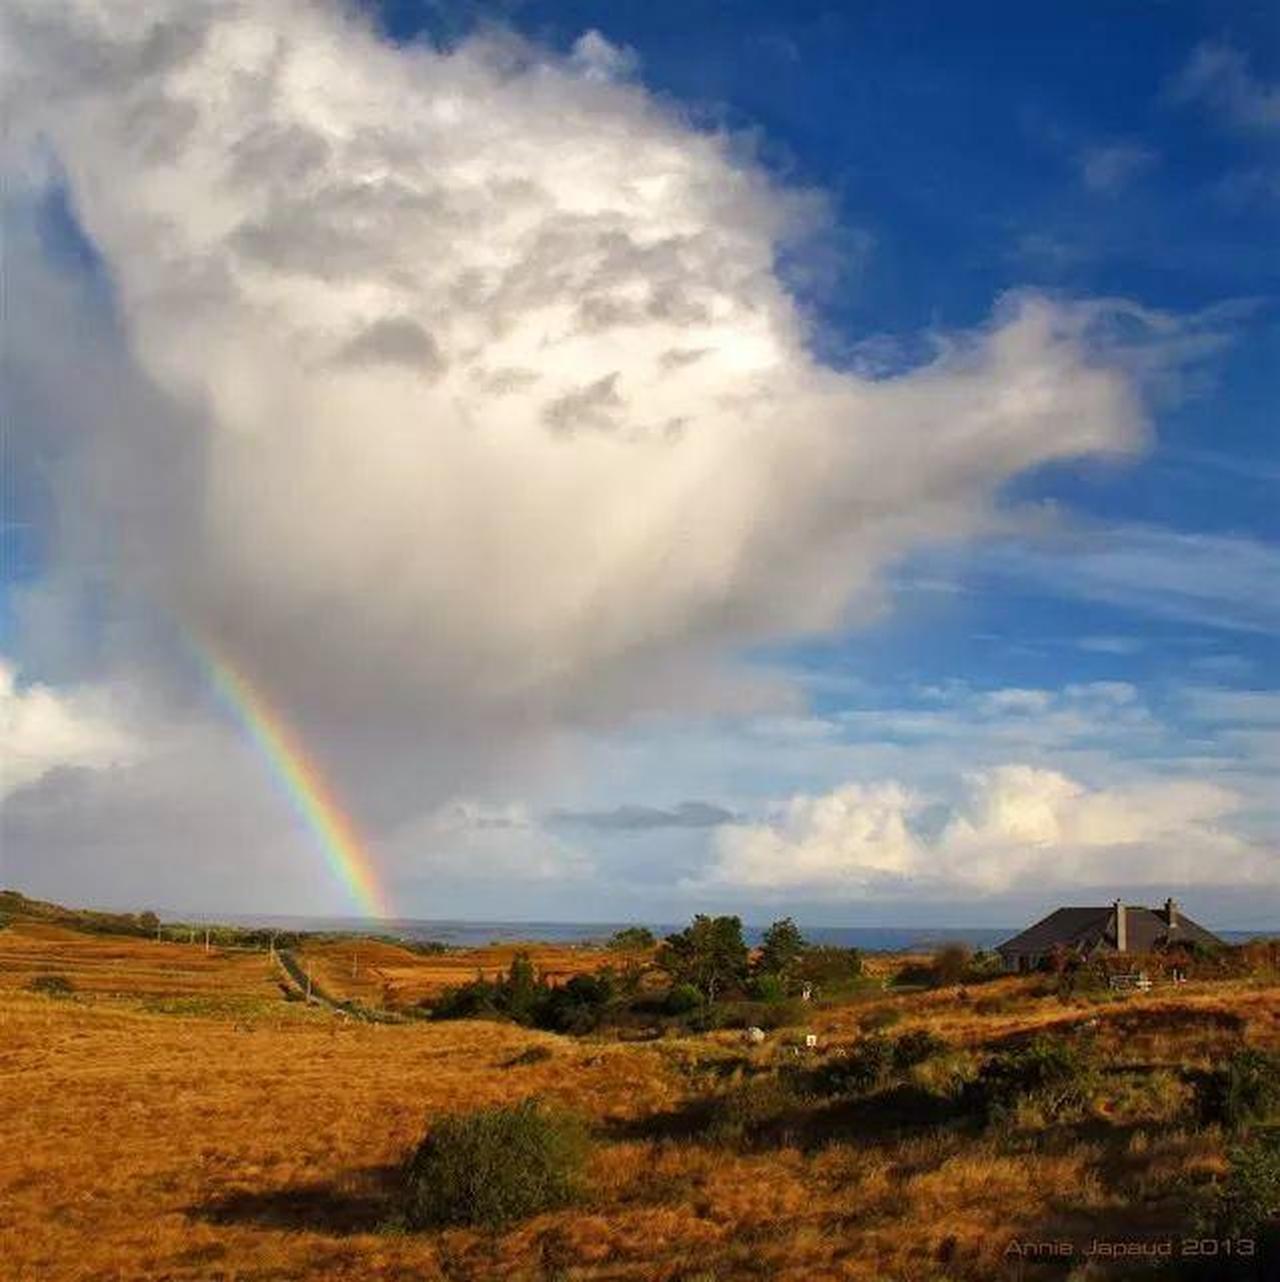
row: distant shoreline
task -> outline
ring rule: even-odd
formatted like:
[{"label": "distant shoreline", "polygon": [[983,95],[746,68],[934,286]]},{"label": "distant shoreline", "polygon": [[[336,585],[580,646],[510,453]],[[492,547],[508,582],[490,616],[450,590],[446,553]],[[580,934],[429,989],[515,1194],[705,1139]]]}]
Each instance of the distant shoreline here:
[{"label": "distant shoreline", "polygon": [[[411,940],[430,941],[461,947],[475,947],[495,943],[530,942],[580,944],[605,941],[612,933],[629,925],[647,925],[658,937],[680,929],[679,925],[649,922],[558,922],[403,918],[378,921],[365,918],[279,914],[184,914],[182,920],[197,923],[279,928],[312,932],[397,935]],[[961,942],[975,948],[989,949],[1018,933],[1022,926],[996,927],[904,926],[811,926],[798,922],[805,935],[815,943],[859,948],[868,951],[906,951],[932,948],[946,942]],[[1239,943],[1258,938],[1280,937],[1280,929],[1264,930],[1220,930],[1215,932],[1228,942]],[[744,933],[749,944],[758,943],[765,926],[744,926]]]}]

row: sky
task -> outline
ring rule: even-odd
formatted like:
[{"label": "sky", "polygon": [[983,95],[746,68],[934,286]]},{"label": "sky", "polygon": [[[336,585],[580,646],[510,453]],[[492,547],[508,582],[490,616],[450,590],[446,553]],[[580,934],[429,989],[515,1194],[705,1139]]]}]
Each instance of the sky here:
[{"label": "sky", "polygon": [[451,3],[13,0],[0,16],[5,254],[3,471],[0,520],[0,883],[61,902],[177,912],[360,914],[376,899],[398,917],[669,922],[705,910],[826,925],[1012,925],[1064,903],[1179,901],[1207,926],[1280,927],[1280,443],[1275,430],[1280,362],[1280,20],[1267,4]]}]

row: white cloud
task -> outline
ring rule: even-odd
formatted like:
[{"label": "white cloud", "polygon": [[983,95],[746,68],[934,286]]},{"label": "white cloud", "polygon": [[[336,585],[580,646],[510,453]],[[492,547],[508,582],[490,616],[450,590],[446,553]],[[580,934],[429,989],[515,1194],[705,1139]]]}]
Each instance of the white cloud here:
[{"label": "white cloud", "polygon": [[[1043,851],[1090,850],[1125,793],[1047,770],[1037,753],[1076,752],[1103,720],[1140,739],[1151,719],[1120,687],[1064,692],[1015,691],[866,717],[804,717],[780,679],[730,669],[743,645],[833,629],[881,608],[883,573],[910,551],[988,530],[1001,484],[1052,459],[1135,450],[1145,437],[1138,385],[1212,348],[1217,335],[1123,303],[1073,304],[1017,293],[977,332],[938,336],[920,363],[834,368],[815,357],[811,329],[776,264],[824,216],[820,199],[775,185],[733,139],[699,130],[637,82],[634,59],[591,32],[564,58],[496,33],[445,50],[391,45],[337,3],[148,0],[129,6],[13,0],[0,17],[11,199],[37,201],[56,180],[102,262],[89,285],[18,263],[7,337],[32,410],[14,423],[18,454],[49,474],[59,562],[20,617],[38,639],[69,634],[78,574],[118,608],[141,597],[238,661],[321,754],[392,882],[427,910],[458,887],[587,878],[594,860],[533,818],[554,795],[561,729],[604,737],[624,713],[771,712],[725,744],[666,728],[653,754],[673,774],[660,793],[742,809],[770,788],[809,789],[775,822],[724,831],[750,884],[765,885],[792,856],[813,883],[831,885],[831,866],[878,878],[924,877],[939,853],[965,848],[964,834],[1058,825]],[[206,741],[104,779],[21,789],[21,813],[5,834],[27,868],[56,867],[62,884],[195,890],[331,905],[308,845],[254,762],[217,726]],[[944,840],[923,819],[937,785],[896,768],[913,755],[937,775],[959,742],[984,779]],[[1139,601],[1153,589],[1148,559],[1121,568],[1101,539],[1061,577]],[[193,722],[206,713],[136,629],[112,627],[116,677],[145,669]],[[1207,588],[1177,579],[1172,592],[1264,611],[1239,588],[1252,562]],[[1218,797],[1155,792],[1156,807],[1210,832]],[[881,783],[842,784],[876,753],[894,766]],[[636,799],[601,792],[572,807],[596,815]],[[1032,777],[1011,783],[990,770],[1035,757]],[[996,884],[973,852],[966,884]],[[897,744],[854,742],[860,731],[897,733]],[[447,802],[507,792],[519,803]],[[660,860],[649,881],[673,884]]]},{"label": "white cloud", "polygon": [[41,684],[19,685],[16,669],[0,657],[0,798],[35,782],[59,767],[103,768],[132,759],[141,747],[119,721],[100,692],[57,690]]},{"label": "white cloud", "polygon": [[766,822],[721,828],[711,882],[732,888],[830,895],[838,898],[899,897],[906,892],[999,894],[1026,890],[1106,885],[1159,886],[1265,881],[1276,874],[1275,861],[1234,834],[1223,821],[1241,802],[1229,789],[1198,781],[1153,779],[1125,786],[1091,788],[1057,770],[1008,763],[967,776],[962,800],[950,805],[945,823],[931,832],[925,823],[930,809],[946,803],[891,782],[843,785],[826,794],[792,797],[780,814]]},{"label": "white cloud", "polygon": [[1100,601],[1140,614],[1192,622],[1215,629],[1270,633],[1280,627],[1280,594],[1259,590],[1259,585],[1280,581],[1280,545],[1242,535],[1196,533],[1134,523],[1092,524],[1053,521],[1037,540],[991,544],[981,552],[978,563],[984,570],[1024,583],[1031,582],[1055,596],[1066,595]]},{"label": "white cloud", "polygon": [[1112,194],[1121,190],[1158,163],[1158,154],[1150,149],[1133,143],[1118,143],[1087,148],[1079,154],[1078,161],[1082,180],[1088,189],[1099,193]]},{"label": "white cloud", "polygon": [[1280,86],[1259,80],[1253,73],[1246,55],[1228,44],[1206,42],[1197,46],[1186,65],[1171,84],[1170,91],[1174,101],[1206,103],[1231,123],[1243,127],[1270,129],[1280,127]]},{"label": "white cloud", "polygon": [[[776,187],[728,138],[700,132],[623,76],[627,61],[594,33],[563,59],[502,35],[474,38],[449,51],[390,45],[332,4],[192,5],[156,1],[128,13],[86,2],[6,6],[12,147],[38,138],[58,159],[84,230],[104,259],[134,360],[173,408],[164,439],[189,465],[145,467],[156,425],[94,425],[87,479],[64,497],[84,510],[85,548],[234,656],[292,712],[453,723],[490,715],[501,726],[682,703],[714,685],[706,673],[742,643],[827,629],[878,606],[879,572],[911,548],[980,530],[1003,480],[1049,459],[1135,447],[1143,424],[1127,375],[1109,366],[1093,334],[1104,314],[1027,295],[1007,300],[988,329],[947,339],[929,365],[891,379],[861,378],[823,366],[809,353],[807,324],[775,270],[779,249],[813,222],[817,201]],[[129,512],[124,540],[109,538],[105,513]]]},{"label": "white cloud", "polygon": [[590,855],[542,824],[523,804],[496,805],[460,797],[437,808],[422,820],[410,823],[392,839],[393,846],[414,854],[401,865],[412,870],[408,877],[438,896],[444,878],[454,893],[466,885],[510,886],[523,883],[583,881],[595,870]]}]

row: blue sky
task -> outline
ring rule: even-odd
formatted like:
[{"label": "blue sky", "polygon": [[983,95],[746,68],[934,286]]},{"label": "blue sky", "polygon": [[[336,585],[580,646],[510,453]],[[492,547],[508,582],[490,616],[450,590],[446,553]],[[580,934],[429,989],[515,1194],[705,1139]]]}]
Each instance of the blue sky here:
[{"label": "blue sky", "polygon": [[[64,899],[246,910],[342,910],[344,903],[264,772],[208,699],[180,635],[234,657],[305,738],[363,828],[403,911],[431,916],[673,918],[691,905],[838,922],[1011,922],[1049,896],[1180,893],[1218,925],[1273,926],[1280,907],[1274,774],[1280,749],[1280,442],[1275,431],[1280,350],[1280,19],[1264,4],[429,4],[370,5],[367,28],[343,36],[337,9],[215,19],[189,49],[173,6],[171,58],[75,13],[37,39],[19,22],[5,39],[66,86],[44,98],[18,79],[6,222],[27,259],[13,275],[0,618],[11,750],[4,880]],[[707,470],[694,452],[678,485],[653,456],[612,473],[590,434],[641,443],[661,416],[671,441],[704,429],[762,369],[772,371],[734,414],[765,415],[776,460],[757,474],[736,445]],[[634,327],[618,349],[578,337],[545,358],[555,384],[525,470],[512,405],[536,379],[510,352],[550,352],[561,308],[604,286],[617,287],[593,324]],[[588,259],[586,222],[510,225],[525,204],[581,220],[627,182],[630,140],[644,181]],[[101,82],[70,85],[85,41],[101,44]],[[713,351],[729,354],[723,382],[681,383]],[[477,283],[505,253],[509,273],[476,314]],[[410,204],[435,184],[432,209],[471,209],[436,224]],[[653,345],[669,374],[649,383],[636,355]],[[471,451],[477,423],[498,433],[485,463]],[[640,288],[664,307],[621,322]],[[172,855],[173,833],[197,830],[186,859]],[[333,376],[321,404],[303,384]]]}]

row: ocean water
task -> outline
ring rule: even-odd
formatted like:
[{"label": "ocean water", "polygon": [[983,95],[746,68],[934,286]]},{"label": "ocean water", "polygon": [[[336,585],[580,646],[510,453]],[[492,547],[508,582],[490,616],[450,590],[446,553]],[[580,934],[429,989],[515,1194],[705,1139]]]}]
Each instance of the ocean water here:
[{"label": "ocean water", "polygon": [[[473,921],[434,919],[391,919],[376,923],[360,918],[295,916],[237,915],[218,919],[236,924],[311,931],[367,933],[396,936],[417,941],[434,941],[456,947],[476,947],[492,943],[518,941],[575,944],[599,942],[629,925],[644,924],[659,938],[682,928],[679,924],[661,923],[609,922],[551,922]],[[858,948],[868,951],[898,951],[916,948],[930,948],[946,942],[962,942],[974,948],[989,948],[1017,933],[1020,928],[934,927],[807,927],[800,923],[804,934],[812,943]],[[746,925],[743,932],[749,944],[758,944],[765,928]]]},{"label": "ocean water", "polygon": [[[475,947],[497,942],[519,941],[574,944],[598,943],[628,925],[646,925],[658,938],[682,928],[677,924],[640,922],[529,922],[434,919],[389,919],[380,923],[361,918],[266,915],[218,916],[220,922],[294,930],[390,935],[417,941],[434,941],[454,947]],[[1027,923],[1004,927],[890,926],[809,927],[800,922],[803,933],[812,943],[879,951],[929,950],[947,942],[961,942],[975,949],[989,949],[1020,932]],[[1226,942],[1242,942],[1254,938],[1270,936],[1279,932],[1225,930],[1217,932]],[[744,926],[744,934],[749,944],[758,944],[765,927]]]}]

